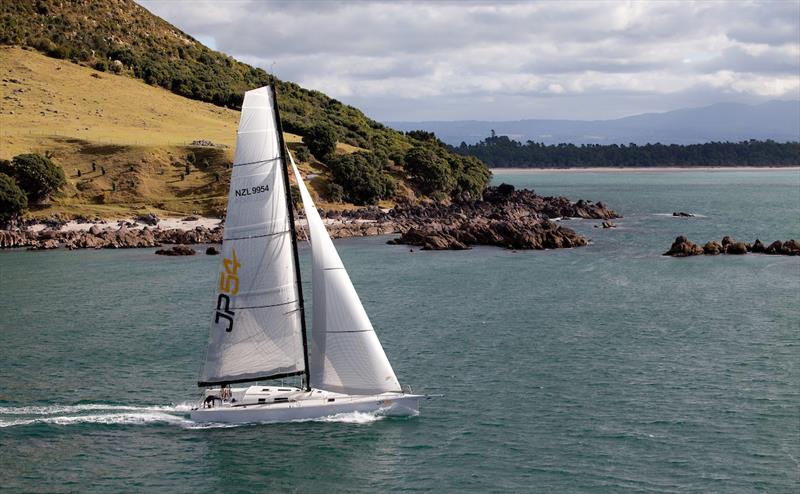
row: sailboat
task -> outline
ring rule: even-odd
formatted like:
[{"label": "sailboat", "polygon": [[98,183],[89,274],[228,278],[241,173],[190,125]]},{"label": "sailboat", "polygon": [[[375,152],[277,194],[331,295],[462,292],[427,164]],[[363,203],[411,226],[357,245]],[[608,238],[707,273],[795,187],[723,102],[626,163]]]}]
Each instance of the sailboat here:
[{"label": "sailboat", "polygon": [[[190,411],[192,421],[235,423],[305,420],[356,412],[406,416],[418,414],[420,400],[427,397],[403,390],[298,170],[284,142],[275,90],[271,85],[245,92],[232,171],[219,273],[212,313],[206,358],[198,385],[205,389],[201,401]],[[289,177],[290,164],[302,199],[311,245],[313,312],[313,329],[309,345]],[[283,381],[300,379],[300,385],[286,386]]]}]

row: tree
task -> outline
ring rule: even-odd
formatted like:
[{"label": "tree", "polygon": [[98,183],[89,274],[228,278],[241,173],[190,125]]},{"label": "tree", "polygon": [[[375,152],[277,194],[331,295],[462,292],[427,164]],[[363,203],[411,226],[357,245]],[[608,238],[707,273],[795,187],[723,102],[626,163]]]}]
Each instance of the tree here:
[{"label": "tree", "polygon": [[331,126],[324,124],[318,124],[310,129],[307,135],[303,136],[303,141],[314,156],[321,161],[326,161],[334,152],[336,148],[337,138],[335,131]]},{"label": "tree", "polygon": [[0,171],[13,177],[19,186],[26,194],[29,203],[36,203],[40,202],[61,188],[66,182],[63,169],[48,158],[37,154],[22,154],[14,157],[9,166],[7,160],[1,167]]},{"label": "tree", "polygon": [[357,152],[352,154],[335,156],[330,160],[328,166],[331,171],[334,182],[342,187],[343,199],[356,204],[375,204],[380,199],[390,197],[395,194],[395,185],[394,180],[383,172],[383,165],[376,156],[367,152]]},{"label": "tree", "polygon": [[21,190],[12,177],[4,173],[0,173],[0,227],[4,227],[12,220],[17,217],[27,208],[28,202],[25,193]]},{"label": "tree", "polygon": [[405,169],[420,188],[423,193],[427,195],[431,195],[439,193],[449,194],[455,185],[455,181],[452,175],[452,171],[447,161],[439,156],[433,148],[425,146],[417,146],[406,152],[405,161]]}]

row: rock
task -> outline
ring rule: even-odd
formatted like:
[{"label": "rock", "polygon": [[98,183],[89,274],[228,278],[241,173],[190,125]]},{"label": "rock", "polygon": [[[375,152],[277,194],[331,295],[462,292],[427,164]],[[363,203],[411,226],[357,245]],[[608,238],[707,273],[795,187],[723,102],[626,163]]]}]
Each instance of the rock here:
[{"label": "rock", "polygon": [[726,235],[723,238],[721,241],[721,246],[722,244],[723,248],[727,248],[727,246],[733,243],[734,243],[734,241],[731,237]]},{"label": "rock", "polygon": [[603,229],[615,228],[618,226],[609,220],[605,220],[607,221],[603,221],[601,225]]},{"label": "rock", "polygon": [[774,255],[779,254],[783,251],[782,250],[783,245],[781,241],[777,240],[776,240],[767,247],[766,246],[765,252],[766,254],[770,254]]},{"label": "rock", "polygon": [[781,252],[785,255],[791,255],[793,256],[800,255],[800,242],[794,239],[791,239],[783,243]]},{"label": "rock", "polygon": [[100,229],[98,225],[94,225],[89,228],[88,233],[95,236],[100,235],[102,230]]},{"label": "rock", "polygon": [[141,215],[136,218],[136,221],[143,223],[147,225],[154,226],[158,224],[159,218],[154,214],[150,213],[145,215]]},{"label": "rock", "polygon": [[766,248],[765,247],[762,242],[758,239],[756,239],[751,248],[751,252],[756,253],[764,253]]},{"label": "rock", "polygon": [[197,254],[195,250],[185,245],[177,245],[167,249],[159,249],[154,253],[158,255],[173,256],[188,256]]},{"label": "rock", "polygon": [[671,247],[664,255],[676,257],[685,257],[697,255],[701,255],[704,253],[703,248],[693,243],[683,236],[680,236],[676,238]]},{"label": "rock", "polygon": [[206,250],[206,255],[218,255],[221,253],[220,252],[217,248],[213,246],[209,246]]},{"label": "rock", "polygon": [[30,246],[33,239],[31,234],[24,231],[0,230],[0,248],[10,248]]},{"label": "rock", "polygon": [[737,242],[730,244],[726,247],[725,252],[726,254],[739,255],[747,254],[748,250],[746,244],[742,242]]},{"label": "rock", "polygon": [[200,219],[196,216],[193,215],[185,217],[181,220],[184,222],[190,222],[197,221]]},{"label": "rock", "polygon": [[708,242],[704,245],[703,250],[706,255],[718,255],[722,253],[723,249],[720,243],[713,240]]},{"label": "rock", "polygon": [[695,217],[695,215],[690,213],[682,212],[674,212],[671,214],[675,217]]},{"label": "rock", "polygon": [[58,240],[52,239],[46,239],[48,240],[34,241],[28,248],[28,250],[47,250],[59,248],[60,244]]}]

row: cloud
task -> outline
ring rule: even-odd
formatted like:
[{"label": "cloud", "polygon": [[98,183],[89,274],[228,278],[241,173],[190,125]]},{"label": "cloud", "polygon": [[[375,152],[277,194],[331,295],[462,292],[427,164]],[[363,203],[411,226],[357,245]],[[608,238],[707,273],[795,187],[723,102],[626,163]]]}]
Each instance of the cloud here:
[{"label": "cloud", "polygon": [[758,102],[771,98],[800,98],[800,2],[629,1],[511,2],[379,2],[279,1],[191,2],[144,0],[139,3],[195,37],[212,40],[220,50],[304,86],[321,91],[364,110],[380,120],[560,118],[610,118],[646,111],[665,111],[687,103],[708,104],[720,101]]}]

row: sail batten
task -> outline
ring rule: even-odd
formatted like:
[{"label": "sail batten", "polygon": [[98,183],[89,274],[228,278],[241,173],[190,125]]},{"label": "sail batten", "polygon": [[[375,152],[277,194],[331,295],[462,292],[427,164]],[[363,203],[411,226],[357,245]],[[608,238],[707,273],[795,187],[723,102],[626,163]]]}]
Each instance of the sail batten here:
[{"label": "sail batten", "polygon": [[272,89],[267,87],[246,92],[243,105],[232,172],[225,229],[227,237],[223,241],[212,312],[207,354],[199,385],[242,382],[306,373],[304,344],[302,340],[302,300],[297,281],[295,252],[291,232],[292,223],[288,204],[285,172],[282,165],[283,151],[279,137],[277,117],[273,104]]},{"label": "sail batten", "polygon": [[307,220],[312,253],[313,314],[311,356],[310,360],[311,382],[314,387],[330,391],[356,395],[401,392],[399,383],[343,264],[296,166],[289,154],[294,175],[299,188]]}]

